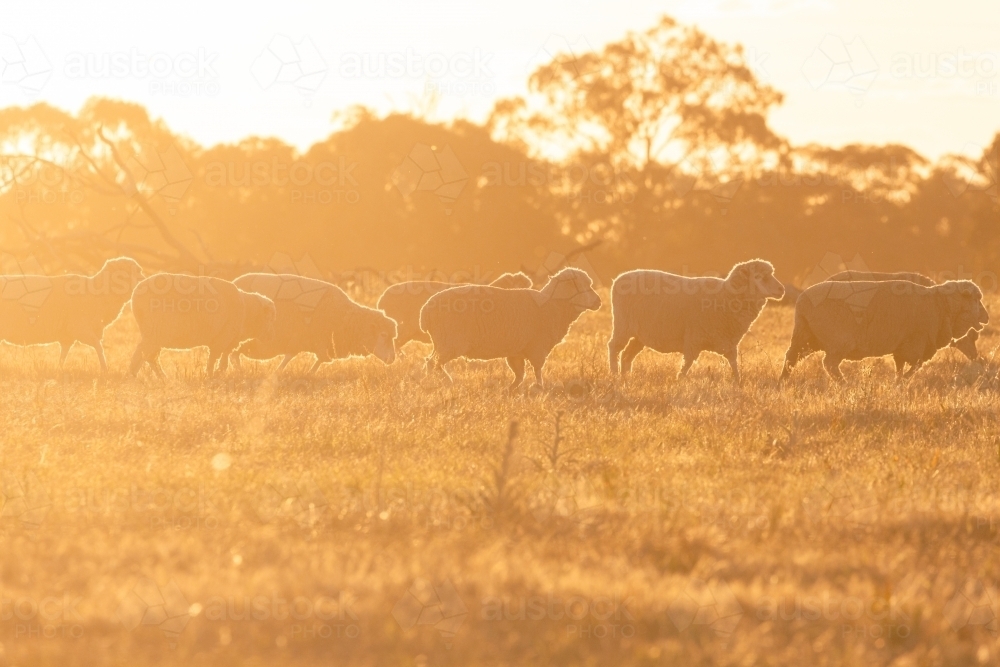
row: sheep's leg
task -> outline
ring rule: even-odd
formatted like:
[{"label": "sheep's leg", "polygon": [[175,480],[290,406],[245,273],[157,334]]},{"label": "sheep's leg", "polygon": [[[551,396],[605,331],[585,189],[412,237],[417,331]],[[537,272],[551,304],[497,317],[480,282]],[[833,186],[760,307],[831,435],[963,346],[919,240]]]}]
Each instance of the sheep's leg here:
[{"label": "sheep's leg", "polygon": [[520,386],[523,381],[525,369],[525,358],[507,357],[506,362],[509,368],[513,371],[515,376],[508,388],[508,391],[514,391]]},{"label": "sheep's leg", "polygon": [[828,352],[825,356],[823,363],[824,367],[831,378],[841,384],[845,379],[840,369],[840,365],[843,360],[832,355]]},{"label": "sheep's leg", "polygon": [[684,351],[684,362],[682,367],[678,374],[678,379],[686,376],[697,357],[699,353],[697,352]]},{"label": "sheep's leg", "polygon": [[206,373],[208,378],[214,377],[216,364],[221,354],[220,352],[210,348],[208,361],[206,369]]},{"label": "sheep's leg", "polygon": [[160,349],[151,350],[145,354],[146,361],[161,380],[165,380],[165,374],[159,362]]},{"label": "sheep's leg", "polygon": [[893,357],[894,363],[897,376],[897,379],[902,379],[904,375],[905,361],[898,355],[894,354]]},{"label": "sheep's leg", "polygon": [[238,347],[234,351],[229,354],[230,359],[229,360],[235,370],[242,371],[242,355],[244,351],[252,341],[245,341]]},{"label": "sheep's leg", "polygon": [[919,360],[916,362],[911,364],[910,369],[900,377],[903,381],[908,380],[912,378],[914,373],[922,367],[925,362]]},{"label": "sheep's leg", "polygon": [[276,371],[276,372],[280,372],[286,367],[293,357],[293,355],[285,354],[280,364]]},{"label": "sheep's leg", "polygon": [[633,338],[625,348],[621,356],[621,372],[624,374],[630,372],[634,358],[643,350],[645,346],[637,338]]},{"label": "sheep's leg", "polygon": [[61,370],[64,365],[65,360],[74,342],[75,341],[69,341],[68,343],[64,342],[60,342],[60,355],[59,366]]},{"label": "sheep's leg", "polygon": [[730,365],[735,383],[740,384],[741,382],[741,378],[738,366],[738,353],[735,348],[725,353],[725,356]]},{"label": "sheep's leg", "polygon": [[218,361],[218,366],[219,372],[224,372],[228,369],[229,363],[229,357],[232,351],[228,352],[224,351],[220,353]]},{"label": "sheep's leg", "polygon": [[617,334],[613,334],[608,343],[608,348],[609,368],[611,373],[615,375],[619,373],[619,355],[628,342],[628,339],[622,340]]},{"label": "sheep's leg", "polygon": [[99,340],[94,343],[94,347],[96,351],[100,365],[102,375],[108,373],[108,366],[106,361],[105,352],[103,348],[102,342]]},{"label": "sheep's leg", "polygon": [[142,341],[140,341],[136,348],[129,366],[129,373],[134,377],[136,377],[144,362],[144,354]]},{"label": "sheep's leg", "polygon": [[542,374],[542,370],[546,360],[546,356],[541,358],[529,359],[533,369],[537,388],[543,388]]},{"label": "sheep's leg", "polygon": [[437,367],[444,376],[445,376],[449,383],[454,383],[452,376],[448,372],[445,367],[446,362],[438,360]]}]

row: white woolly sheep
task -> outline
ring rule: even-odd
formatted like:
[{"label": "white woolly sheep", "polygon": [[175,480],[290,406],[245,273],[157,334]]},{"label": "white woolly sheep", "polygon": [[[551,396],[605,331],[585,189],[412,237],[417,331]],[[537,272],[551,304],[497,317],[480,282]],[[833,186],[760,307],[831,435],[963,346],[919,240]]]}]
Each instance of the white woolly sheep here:
[{"label": "white woolly sheep", "polygon": [[542,289],[504,289],[492,286],[469,285],[449,288],[431,296],[420,312],[420,326],[431,338],[435,348],[427,360],[428,372],[438,368],[451,379],[443,366],[455,358],[486,359],[504,358],[515,376],[509,388],[515,390],[523,380],[526,360],[532,364],[537,385],[542,386],[542,369],[551,350],[564,339],[570,327],[583,311],[600,309],[601,301],[586,273],[576,268],[566,268],[553,275]]},{"label": "white woolly sheep", "polygon": [[[934,280],[922,274],[914,272],[897,272],[891,273],[856,271],[844,271],[834,275],[826,280],[830,281],[845,282],[903,280],[927,287],[936,285]],[[958,350],[971,361],[975,361],[979,356],[976,344],[979,337],[979,332],[973,329],[966,335],[951,342],[949,346]]]},{"label": "white woolly sheep", "polygon": [[74,342],[80,342],[96,349],[102,374],[108,371],[102,340],[104,329],[119,316],[135,285],[144,277],[140,265],[130,258],[122,257],[106,261],[102,268],[92,276],[77,275],[47,276],[16,275],[0,276],[0,339],[16,345],[28,345],[60,343],[60,368],[64,363],[67,355]]},{"label": "white woolly sheep", "polygon": [[773,266],[767,261],[756,259],[735,265],[725,279],[713,277],[686,277],[654,270],[637,270],[622,274],[615,279],[611,289],[613,330],[608,346],[610,371],[616,375],[619,371],[619,354],[621,354],[621,371],[627,374],[636,355],[646,347],[662,353],[682,352],[684,356],[684,363],[678,377],[685,375],[702,351],[716,352],[728,360],[735,380],[739,383],[738,346],[760,313],[768,299],[782,299],[784,287],[774,276]]},{"label": "white woolly sheep", "polygon": [[321,364],[337,358],[373,354],[388,365],[395,360],[394,341],[396,334],[396,323],[380,311],[356,303],[338,286],[321,280],[286,274],[253,273],[239,277],[233,282],[243,290],[263,294],[274,301],[276,308],[275,337],[268,342],[257,338],[243,343],[234,353],[234,363],[238,365],[241,354],[254,359],[268,359],[284,354],[278,369],[280,371],[300,352],[313,353],[317,358],[309,372],[315,372]]},{"label": "white woolly sheep", "polygon": [[[448,288],[459,286],[459,284],[434,281],[406,281],[388,287],[379,298],[377,307],[398,323],[398,331],[396,345],[400,348],[411,340],[427,343],[431,342],[426,333],[421,330],[419,322],[421,309],[430,297]],[[532,287],[531,279],[521,271],[517,273],[504,273],[489,285],[505,289],[523,289]]]},{"label": "white woolly sheep", "polygon": [[[837,381],[843,381],[840,365],[843,360],[855,360],[892,354],[900,379],[909,378],[940,349],[948,345],[954,338],[963,336],[971,329],[978,330],[989,321],[980,290],[972,281],[962,280],[926,287],[907,281],[821,282],[805,290],[797,302],[792,337],[786,354],[781,380],[785,380],[802,357],[817,351],[825,352],[824,365],[830,377]],[[903,368],[908,362],[910,368],[904,375]]]},{"label": "white woolly sheep", "polygon": [[131,299],[133,312],[142,336],[130,364],[130,373],[136,376],[145,361],[163,379],[164,374],[158,360],[161,348],[188,349],[203,346],[209,347],[209,358],[206,372],[209,377],[214,376],[217,361],[221,372],[226,370],[230,353],[243,341],[254,338],[270,339],[274,337],[275,305],[270,299],[260,294],[245,292],[229,281],[213,277],[162,273],[146,278],[137,285]]}]

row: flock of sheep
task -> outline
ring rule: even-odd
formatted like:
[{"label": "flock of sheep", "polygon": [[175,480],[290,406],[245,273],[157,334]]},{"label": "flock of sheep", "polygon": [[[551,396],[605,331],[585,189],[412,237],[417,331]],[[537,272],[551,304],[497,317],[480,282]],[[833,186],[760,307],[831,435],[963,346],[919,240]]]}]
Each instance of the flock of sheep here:
[{"label": "flock of sheep", "polygon": [[[309,352],[317,357],[311,371],[334,359],[373,354],[386,364],[394,362],[397,350],[412,339],[434,344],[426,369],[446,374],[445,365],[455,358],[504,359],[514,374],[511,390],[522,384],[527,360],[540,386],[546,359],[583,311],[600,309],[602,302],[587,274],[576,268],[561,269],[537,291],[524,273],[505,274],[489,285],[412,281],[392,285],[381,296],[375,309],[359,305],[335,284],[295,275],[251,273],[230,281],[214,277],[161,273],[146,277],[138,263],[128,257],[109,260],[94,276],[0,276],[0,340],[17,345],[61,344],[61,366],[74,341],[95,348],[103,372],[108,371],[102,342],[104,329],[119,316],[129,301],[141,335],[129,368],[133,376],[147,363],[161,379],[160,350],[209,347],[208,376],[239,364],[242,356],[260,360],[283,356],[279,371],[298,353]],[[802,291],[795,304],[794,327],[781,378],[786,379],[798,361],[812,352],[825,351],[824,366],[833,380],[842,381],[840,362],[892,354],[900,377],[910,377],[941,348],[952,345],[974,360],[978,333],[989,320],[980,289],[967,279],[936,284],[921,274],[863,274],[844,272]],[[608,345],[610,371],[615,374],[628,372],[636,355],[646,347],[662,353],[679,352],[685,357],[680,374],[685,375],[703,350],[724,355],[739,382],[738,346],[768,300],[779,300],[786,294],[770,263],[759,259],[736,264],[725,278],[681,276],[659,271],[639,270],[619,274],[611,288],[613,330]]]}]

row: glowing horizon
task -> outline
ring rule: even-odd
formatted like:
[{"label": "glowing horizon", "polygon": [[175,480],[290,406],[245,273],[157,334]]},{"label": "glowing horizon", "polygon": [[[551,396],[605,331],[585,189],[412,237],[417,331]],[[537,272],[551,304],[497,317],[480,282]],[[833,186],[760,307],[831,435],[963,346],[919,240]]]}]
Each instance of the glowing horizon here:
[{"label": "glowing horizon", "polygon": [[[432,12],[397,1],[337,9],[290,1],[271,17],[184,2],[168,8],[147,9],[142,26],[134,26],[135,9],[123,3],[110,3],[111,12],[78,7],[23,6],[1,32],[0,54],[5,65],[0,106],[27,105],[39,100],[74,113],[93,95],[138,102],[173,129],[205,146],[235,142],[250,136],[275,136],[303,150],[335,129],[333,115],[359,104],[381,113],[418,111],[437,122],[463,118],[482,123],[497,99],[525,93],[529,71],[559,51],[593,49],[652,26],[663,13],[697,27],[716,40],[742,44],[757,78],[785,94],[785,101],[770,114],[770,125],[794,144],[904,143],[931,160],[948,153],[976,155],[1000,127],[1000,52],[990,49],[994,28],[986,1],[970,1],[944,8],[929,2],[893,2],[870,8],[858,1],[835,3],[805,1],[653,2],[643,0],[622,8],[587,2],[585,10],[562,0],[544,5],[445,2]],[[945,20],[961,14],[964,24]]]}]

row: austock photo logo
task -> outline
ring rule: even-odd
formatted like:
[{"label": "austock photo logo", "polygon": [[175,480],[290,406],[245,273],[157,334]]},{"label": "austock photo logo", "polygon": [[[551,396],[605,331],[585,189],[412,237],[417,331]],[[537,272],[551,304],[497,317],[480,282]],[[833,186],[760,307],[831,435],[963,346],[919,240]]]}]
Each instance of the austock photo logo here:
[{"label": "austock photo logo", "polygon": [[732,156],[724,156],[713,154],[696,159],[692,155],[686,156],[671,168],[668,182],[676,195],[683,198],[693,192],[707,192],[720,204],[722,215],[726,214],[729,206],[745,181],[745,176],[735,165]]},{"label": "austock photo logo", "polygon": [[845,261],[839,254],[827,252],[819,264],[815,266],[806,279],[806,285],[824,284],[828,287],[807,291],[810,301],[817,306],[826,299],[843,300],[858,319],[868,307],[877,290],[877,286],[870,282],[864,281],[860,283],[849,281],[827,282],[831,278],[844,271],[852,272],[861,276],[870,275],[871,271],[859,254],[849,261]]},{"label": "austock photo logo", "polygon": [[134,584],[120,601],[115,616],[124,628],[129,631],[134,631],[141,626],[150,626],[158,628],[163,634],[171,648],[176,648],[178,638],[190,622],[192,608],[175,580],[171,578],[165,586],[159,586],[155,580],[143,575]]},{"label": "austock photo logo", "polygon": [[9,255],[0,255],[0,268],[3,272],[0,282],[0,299],[17,302],[26,317],[29,324],[34,324],[42,307],[51,294],[53,283],[35,257],[30,257],[20,260]]},{"label": "austock photo logo", "polygon": [[453,639],[460,630],[468,615],[468,610],[450,579],[446,578],[436,583],[418,577],[392,608],[392,616],[403,630],[409,630],[423,626],[431,626],[439,633],[446,648],[451,649]]},{"label": "austock photo logo", "polygon": [[944,613],[953,631],[960,631],[981,628],[994,637],[1000,637],[1000,599],[996,585],[988,586],[978,579],[969,578],[956,587],[956,591],[945,607]]},{"label": "austock photo logo", "polygon": [[0,85],[17,87],[25,95],[31,97],[38,95],[50,79],[53,68],[37,40],[30,36],[20,40],[10,35],[0,33]]},{"label": "austock photo logo", "polygon": [[257,56],[251,64],[250,70],[254,79],[261,89],[268,90],[276,86],[291,86],[306,98],[317,93],[326,77],[328,70],[327,63],[311,38],[307,35],[296,41],[285,35],[275,35],[268,44]]},{"label": "austock photo logo", "polygon": [[973,143],[966,143],[962,154],[969,155],[983,156],[978,165],[975,160],[967,158],[959,158],[952,161],[951,168],[942,172],[942,177],[950,193],[957,198],[963,195],[975,193],[985,193],[995,204],[998,200],[998,175],[1000,175],[1000,145],[988,153],[983,147]]},{"label": "austock photo logo", "polygon": [[341,54],[335,71],[342,80],[395,80],[406,79],[424,82],[424,92],[434,95],[491,95],[495,92],[494,75],[490,65],[494,55],[477,48],[467,51],[422,53],[410,47],[402,51],[382,52],[347,52]]},{"label": "austock photo logo", "polygon": [[405,199],[409,199],[414,193],[423,191],[430,192],[437,196],[445,208],[445,213],[450,215],[452,211],[451,205],[457,200],[470,178],[450,146],[446,145],[442,148],[418,143],[395,169],[391,177],[391,181]]},{"label": "austock photo logo", "polygon": [[253,495],[251,502],[260,520],[266,524],[281,520],[291,520],[303,529],[313,528],[329,512],[330,504],[323,492],[309,473],[305,473],[297,480],[266,484]]},{"label": "austock photo logo", "polygon": [[594,71],[583,56],[595,50],[584,36],[578,36],[573,41],[564,35],[556,34],[550,34],[545,42],[528,63],[525,69],[525,74],[529,76],[535,73],[538,68],[560,59],[565,61],[577,79],[589,74]]},{"label": "austock photo logo", "polygon": [[64,62],[63,73],[66,78],[72,80],[99,80],[106,79],[148,81],[148,91],[151,95],[184,97],[217,95],[220,91],[219,75],[214,66],[219,54],[202,47],[189,51],[147,53],[139,47],[133,47],[126,51],[110,52],[76,52],[68,54]]},{"label": "austock photo logo", "polygon": [[711,631],[717,637],[725,641],[730,639],[737,628],[744,614],[743,608],[726,582],[721,580],[704,581],[693,577],[686,584],[681,594],[674,598],[668,607],[667,614],[679,633],[702,626]]},{"label": "austock photo logo", "polygon": [[35,473],[31,472],[22,478],[5,472],[0,478],[2,485],[0,489],[0,518],[5,518],[17,520],[26,528],[32,529],[40,527],[45,520],[53,504],[47,489],[40,481]]},{"label": "austock photo logo", "polygon": [[827,34],[803,64],[802,73],[813,90],[827,89],[846,90],[855,98],[855,105],[862,106],[863,98],[874,82],[879,72],[878,64],[860,36],[855,36],[849,43],[839,36]]},{"label": "austock photo logo", "polygon": [[[176,206],[184,196],[195,177],[186,164],[177,148],[172,144],[160,151],[156,146],[146,144],[142,146],[129,157],[125,163],[128,173],[125,179],[124,187],[128,193],[139,192],[149,197],[158,196],[172,206]],[[172,213],[176,213],[176,209],[172,209]]]}]

